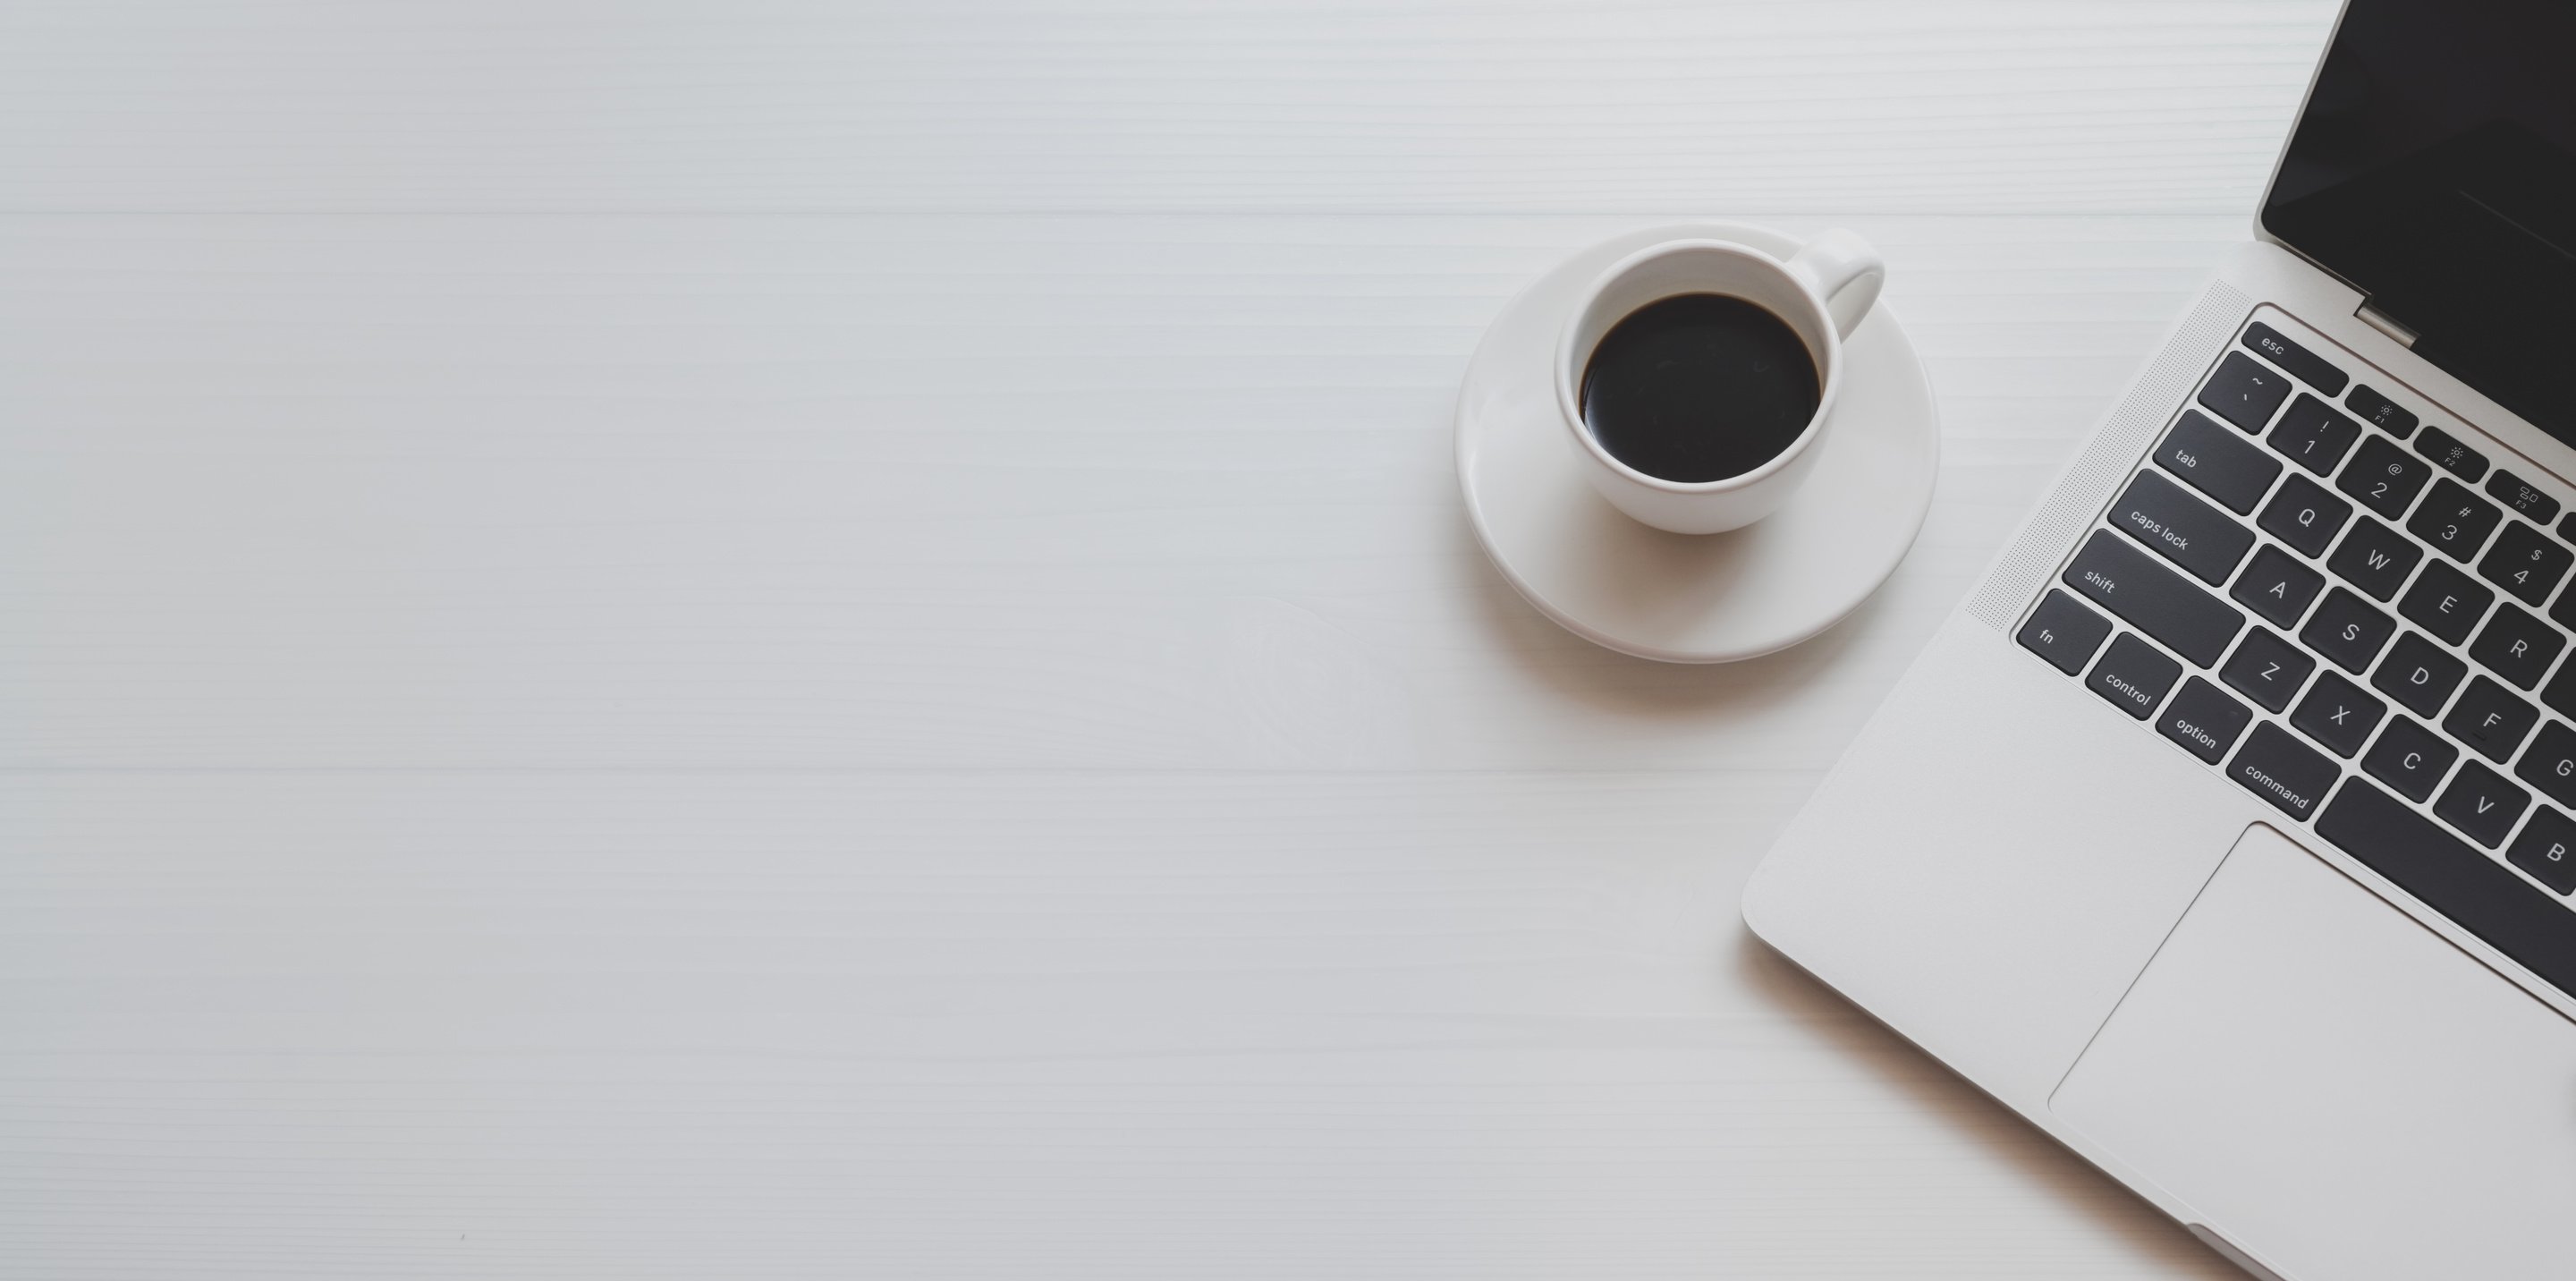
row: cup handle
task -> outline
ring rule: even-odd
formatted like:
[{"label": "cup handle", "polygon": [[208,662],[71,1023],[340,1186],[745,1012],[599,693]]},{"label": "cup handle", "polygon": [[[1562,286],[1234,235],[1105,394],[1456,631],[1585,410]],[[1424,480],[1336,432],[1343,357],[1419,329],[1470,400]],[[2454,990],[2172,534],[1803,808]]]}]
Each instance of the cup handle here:
[{"label": "cup handle", "polygon": [[1784,266],[1823,301],[1839,337],[1847,338],[1875,303],[1885,279],[1885,264],[1877,250],[1857,233],[1837,227],[1815,236]]}]

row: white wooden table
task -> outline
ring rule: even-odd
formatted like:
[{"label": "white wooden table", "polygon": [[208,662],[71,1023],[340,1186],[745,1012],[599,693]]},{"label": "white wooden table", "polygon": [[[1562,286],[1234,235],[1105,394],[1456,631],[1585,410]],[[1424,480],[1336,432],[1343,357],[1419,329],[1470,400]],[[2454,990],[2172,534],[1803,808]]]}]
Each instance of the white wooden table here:
[{"label": "white wooden table", "polygon": [[[1552,5],[1496,0],[1012,3],[30,0],[0,12],[0,1274],[14,1277],[2219,1277],[2233,1274],[2175,1229],[1749,941],[1734,916],[1741,879],[2247,218],[2332,15],[2332,0]],[[1728,669],[1661,668],[1588,648],[1521,605],[1476,551],[1448,469],[1451,392],[1481,327],[1513,290],[1573,246],[1677,214],[1855,228],[1879,242],[1945,405],[1940,496],[1911,559],[1854,619],[1798,650]]]}]

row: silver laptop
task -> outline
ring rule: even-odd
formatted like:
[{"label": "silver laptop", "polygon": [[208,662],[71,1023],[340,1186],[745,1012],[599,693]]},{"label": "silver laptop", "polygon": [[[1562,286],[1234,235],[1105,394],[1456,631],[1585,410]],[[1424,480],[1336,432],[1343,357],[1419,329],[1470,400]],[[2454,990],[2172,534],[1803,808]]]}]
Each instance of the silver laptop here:
[{"label": "silver laptop", "polygon": [[1745,919],[1770,944],[2259,1275],[2309,1280],[2576,1277],[2576,659],[2576,59],[2576,5],[2559,0],[2349,0],[2244,246],[2195,303],[1770,853],[1746,892]]}]

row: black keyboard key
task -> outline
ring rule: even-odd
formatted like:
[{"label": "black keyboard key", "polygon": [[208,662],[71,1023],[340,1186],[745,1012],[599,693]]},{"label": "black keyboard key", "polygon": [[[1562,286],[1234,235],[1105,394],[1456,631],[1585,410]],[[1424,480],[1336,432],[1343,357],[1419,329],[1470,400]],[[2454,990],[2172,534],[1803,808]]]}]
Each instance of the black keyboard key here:
[{"label": "black keyboard key", "polygon": [[2576,892],[2576,820],[2543,805],[2506,852],[2510,861],[2561,896]]},{"label": "black keyboard key", "polygon": [[2320,477],[2331,473],[2362,433],[2361,425],[2312,395],[2300,394],[2266,438],[2272,449]]},{"label": "black keyboard key", "polygon": [[2088,688],[2134,718],[2145,720],[2180,675],[2181,665],[2137,637],[2123,633],[2115,639],[2085,679]]},{"label": "black keyboard key", "polygon": [[2567,907],[2501,865],[2475,852],[2438,825],[2361,779],[2347,780],[2318,819],[2317,833],[2433,910],[2559,989],[2576,997],[2576,929],[2571,929]]},{"label": "black keyboard key", "polygon": [[2198,403],[2245,432],[2258,433],[2292,390],[2289,380],[2241,351],[2230,351],[2198,395]]},{"label": "black keyboard key", "polygon": [[2396,622],[2342,587],[2332,590],[2298,635],[2304,643],[2349,672],[2358,673],[2367,668],[2394,631]]},{"label": "black keyboard key", "polygon": [[2253,532],[2156,472],[2138,473],[2112,507],[2108,521],[2134,539],[2213,586],[2225,583],[2254,541]]},{"label": "black keyboard key", "polygon": [[2112,630],[2110,622],[2061,591],[2051,589],[2016,637],[2019,643],[2070,676],[2077,674]]},{"label": "black keyboard key", "polygon": [[2383,602],[2390,599],[2424,555],[2420,547],[2391,528],[2367,517],[2358,519],[2327,562],[2328,570]]},{"label": "black keyboard key", "polygon": [[2188,679],[2159,717],[2158,731],[2207,763],[2216,765],[2252,720],[2252,711],[2198,676]]},{"label": "black keyboard key", "polygon": [[2258,723],[2226,768],[2226,775],[2293,818],[2303,819],[2311,815],[2341,772],[2335,761],[2300,742],[2273,722]]},{"label": "black keyboard key", "polygon": [[2417,416],[2365,385],[2355,387],[2345,401],[2346,406],[2360,417],[2401,440],[2412,434],[2418,424]]},{"label": "black keyboard key", "polygon": [[2278,713],[2286,708],[2317,664],[2314,658],[2268,630],[2258,626],[2251,629],[2220,671],[2221,679],[2268,710]]},{"label": "black keyboard key", "polygon": [[2485,492],[2518,514],[2544,525],[2557,517],[2561,507],[2560,502],[2506,470],[2498,469],[2483,486]]},{"label": "black keyboard key", "polygon": [[2330,670],[2318,678],[2291,716],[2291,724],[2338,756],[2349,758],[2359,751],[2386,712],[2386,704],[2363,691],[2341,675]]},{"label": "black keyboard key", "polygon": [[2494,592],[2450,565],[2434,561],[2416,580],[2399,603],[2399,612],[2445,642],[2455,645],[2463,643],[2494,599]]},{"label": "black keyboard key", "polygon": [[2261,353],[2275,364],[2331,397],[2342,393],[2348,381],[2347,376],[2329,361],[2294,343],[2266,324],[2257,322],[2250,325],[2243,339],[2245,345]]},{"label": "black keyboard key", "polygon": [[2292,627],[2325,583],[2322,575],[2275,546],[2265,545],[2258,551],[2231,589],[2230,595],[2278,627]]},{"label": "black keyboard key", "polygon": [[2339,477],[2335,487],[2387,520],[2397,521],[2435,473],[2430,466],[2383,437],[2373,436],[2364,441],[2353,462]]},{"label": "black keyboard key", "polygon": [[2303,554],[2313,558],[2321,554],[2352,513],[2351,505],[2327,492],[2306,477],[2295,474],[2285,481],[2258,518],[2259,526]]},{"label": "black keyboard key", "polygon": [[2510,759],[2539,718],[2538,710],[2486,676],[2475,676],[2442,723],[2442,728],[2478,754],[2498,763]]},{"label": "black keyboard key", "polygon": [[2576,554],[2552,541],[2532,526],[2511,522],[2477,565],[2480,575],[2528,605],[2539,606],[2572,565],[2576,565]]},{"label": "black keyboard key", "polygon": [[2555,528],[2558,535],[2562,540],[2576,542],[2576,512],[2571,512],[2568,516],[2562,519]]},{"label": "black keyboard key", "polygon": [[2477,843],[2489,849],[2499,846],[2529,803],[2530,795],[2475,759],[2464,764],[2434,805],[2434,814],[2457,827]]},{"label": "black keyboard key", "polygon": [[2560,714],[2576,718],[2576,662],[2560,670],[2539,693],[2543,703]]},{"label": "black keyboard key", "polygon": [[2417,451],[2445,469],[2473,483],[2482,478],[2489,468],[2489,461],[2482,453],[2437,427],[2428,427],[2414,445]]},{"label": "black keyboard key", "polygon": [[2515,768],[2515,775],[2561,804],[2576,807],[2576,730],[2552,720],[2542,728]]},{"label": "black keyboard key", "polygon": [[2423,726],[2403,716],[2395,717],[2362,760],[2363,769],[2417,803],[2427,800],[2460,753],[2459,749]]},{"label": "black keyboard key", "polygon": [[2429,718],[2436,715],[2468,671],[2466,663],[2423,637],[2410,632],[2398,640],[2374,673],[2371,684],[2418,714]]},{"label": "black keyboard key", "polygon": [[2108,530],[2096,530],[2062,576],[2066,585],[2114,613],[2199,666],[2212,667],[2244,622],[2243,615]]},{"label": "black keyboard key", "polygon": [[2563,634],[2520,607],[2507,603],[2498,610],[2468,649],[2471,658],[2519,689],[2531,690],[2568,643]]},{"label": "black keyboard key", "polygon": [[2239,514],[2250,514],[2282,469],[2281,462],[2196,411],[2185,411],[2153,455],[2157,464]]},{"label": "black keyboard key", "polygon": [[2407,529],[2455,560],[2468,561],[2502,520],[2502,512],[2454,481],[2446,479],[2437,483],[2421,508],[2407,523]]}]

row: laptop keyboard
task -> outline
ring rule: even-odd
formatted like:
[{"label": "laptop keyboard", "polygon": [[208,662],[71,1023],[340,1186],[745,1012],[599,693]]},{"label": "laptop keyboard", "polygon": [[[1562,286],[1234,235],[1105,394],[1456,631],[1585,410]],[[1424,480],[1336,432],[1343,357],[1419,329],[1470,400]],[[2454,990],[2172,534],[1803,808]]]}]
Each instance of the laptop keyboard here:
[{"label": "laptop keyboard", "polygon": [[2372,386],[2396,383],[2345,353],[2255,320],[2212,370],[2016,632],[2021,645],[2293,820],[2300,822],[2574,996],[2576,985],[2576,777],[2576,660],[2564,661],[2576,623],[2576,514],[2561,518],[2564,491],[2496,464],[2503,452],[2469,427],[2433,424]]}]

